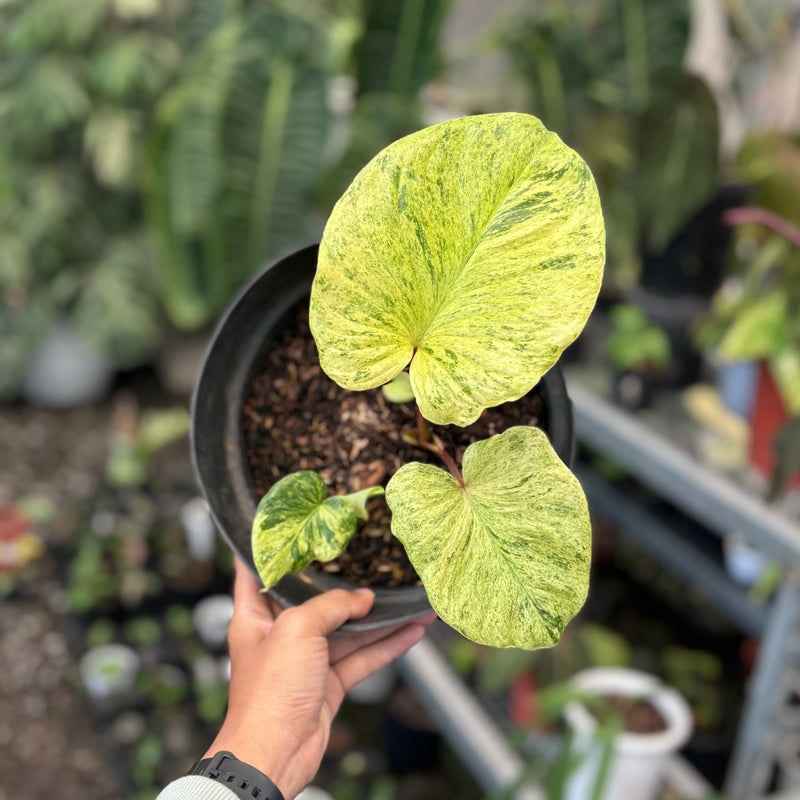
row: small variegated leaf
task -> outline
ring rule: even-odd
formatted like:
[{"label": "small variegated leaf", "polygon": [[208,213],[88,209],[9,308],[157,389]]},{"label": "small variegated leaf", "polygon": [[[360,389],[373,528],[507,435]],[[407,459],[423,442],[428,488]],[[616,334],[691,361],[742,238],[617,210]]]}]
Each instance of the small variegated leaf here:
[{"label": "small variegated leaf", "polygon": [[421,414],[433,423],[465,426],[475,421],[483,409],[519,398],[531,389],[581,331],[593,307],[600,285],[604,259],[604,227],[597,190],[587,164],[532,115],[504,113],[461,118],[435,125],[394,142],[364,167],[334,208],[324,230],[310,302],[310,323],[324,372],[347,390],[367,390],[389,382],[410,364],[410,380]]},{"label": "small variegated leaf", "polygon": [[259,504],[252,529],[252,547],[254,562],[266,589],[272,588],[284,575],[300,571],[313,560],[328,561],[338,557],[346,547],[356,527],[356,514],[352,504],[344,497],[338,496],[326,498],[326,487],[322,477],[311,471],[299,471],[286,476],[271,487]]},{"label": "small variegated leaf", "polygon": [[393,380],[381,387],[385,397],[389,402],[396,403],[405,403],[413,401],[415,398],[413,390],[411,386],[409,373],[402,371]]},{"label": "small variegated leaf", "polygon": [[492,646],[532,649],[553,645],[584,601],[587,593],[590,561],[590,525],[586,501],[576,478],[559,459],[541,429],[515,426],[503,433],[468,446],[463,461],[463,488],[454,477],[436,466],[418,463],[405,464],[389,481],[385,495],[392,513],[392,532],[403,544],[426,589],[431,604],[443,620],[470,639]]},{"label": "small variegated leaf", "polygon": [[385,492],[382,486],[373,486],[359,491],[342,496],[342,497],[351,507],[358,518],[364,520],[368,520],[368,513],[366,507],[366,502],[373,497],[381,495]]}]

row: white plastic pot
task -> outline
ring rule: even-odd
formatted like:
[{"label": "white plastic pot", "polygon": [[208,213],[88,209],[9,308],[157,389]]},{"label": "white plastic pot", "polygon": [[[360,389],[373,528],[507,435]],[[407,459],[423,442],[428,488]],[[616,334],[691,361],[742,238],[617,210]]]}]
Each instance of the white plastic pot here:
[{"label": "white plastic pot", "polygon": [[80,673],[88,695],[92,702],[102,706],[123,700],[133,693],[136,678],[139,672],[141,664],[138,654],[131,648],[122,644],[108,644],[91,649],[82,658],[80,664]]},{"label": "white plastic pot", "polygon": [[184,531],[188,551],[192,560],[206,563],[213,560],[216,549],[216,533],[213,522],[210,516],[208,505],[202,497],[196,497],[189,500],[182,505],[180,512],[180,517]]},{"label": "white plastic pot", "polygon": [[92,403],[102,398],[109,388],[113,377],[113,365],[109,359],[90,345],[68,325],[61,324],[54,327],[50,335],[30,358],[19,390],[23,398],[34,404],[57,409],[71,408]]},{"label": "white plastic pot", "polygon": [[320,787],[309,785],[297,795],[296,800],[333,800],[332,795]]},{"label": "white plastic pot", "polygon": [[[656,733],[621,732],[615,737],[602,800],[654,800],[659,796],[665,765],[668,758],[685,744],[693,730],[693,719],[690,707],[681,695],[661,683],[657,677],[640,671],[620,668],[595,668],[578,673],[569,683],[586,693],[602,695],[616,695],[646,699],[660,712],[667,725],[666,730]],[[604,747],[593,738],[598,723],[589,710],[578,701],[568,704],[564,714],[567,723],[575,733],[574,748],[582,760],[567,781],[565,800],[585,800],[592,797],[601,771]]]},{"label": "white plastic pot", "polygon": [[362,705],[375,705],[386,702],[397,680],[396,670],[393,665],[389,664],[369,676],[351,689],[347,694],[347,700]]},{"label": "white plastic pot", "polygon": [[211,649],[221,648],[226,640],[229,625],[233,612],[233,601],[229,595],[218,594],[207,597],[200,601],[194,606],[192,614],[195,627],[202,642]]},{"label": "white plastic pot", "polygon": [[723,539],[723,552],[725,567],[732,579],[737,583],[748,588],[753,586],[758,580],[764,570],[770,563],[768,558],[759,550],[746,543],[741,537],[735,534],[728,534]]}]

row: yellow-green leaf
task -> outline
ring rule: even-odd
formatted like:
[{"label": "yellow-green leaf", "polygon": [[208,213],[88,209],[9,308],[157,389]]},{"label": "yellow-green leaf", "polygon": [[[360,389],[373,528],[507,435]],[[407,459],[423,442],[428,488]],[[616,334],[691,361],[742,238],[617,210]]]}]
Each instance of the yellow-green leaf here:
[{"label": "yellow-green leaf", "polygon": [[259,504],[252,529],[252,547],[254,562],[266,589],[272,587],[286,574],[300,571],[313,560],[328,561],[340,555],[347,545],[356,527],[356,514],[352,505],[345,497],[338,496],[325,499],[326,487],[322,478],[312,471],[300,471],[286,476],[271,487]]},{"label": "yellow-green leaf", "polygon": [[786,298],[783,292],[775,291],[763,296],[759,296],[741,308],[720,343],[719,352],[722,358],[728,360],[751,360],[765,358],[782,349],[784,345],[786,325]]},{"label": "yellow-green leaf", "polygon": [[431,604],[443,620],[469,638],[487,645],[533,649],[555,644],[566,625],[583,604],[587,593],[590,561],[590,523],[585,498],[576,478],[559,459],[541,430],[530,427],[514,427],[499,435],[470,445],[463,459],[464,488],[448,473],[434,466],[417,463],[406,464],[390,479],[385,496],[392,512],[392,532],[403,544],[426,589]]},{"label": "yellow-green leaf", "polygon": [[529,114],[502,113],[446,121],[399,140],[378,154],[358,175],[333,210],[323,235],[310,305],[310,321],[324,371],[346,389],[363,390],[386,384],[410,363],[410,382],[422,414],[434,423],[468,425],[487,407],[519,398],[532,388],[583,328],[599,289],[604,258],[604,231],[598,195],[591,173],[581,158]]},{"label": "yellow-green leaf", "polygon": [[800,353],[790,345],[783,349],[771,354],[769,360],[770,368],[781,397],[791,415],[800,415]]},{"label": "yellow-green leaf", "polygon": [[408,403],[415,399],[414,393],[411,387],[410,378],[408,372],[400,372],[393,380],[381,387],[383,393],[387,400],[393,403]]},{"label": "yellow-green leaf", "polygon": [[358,518],[364,520],[368,520],[368,513],[366,507],[367,501],[373,497],[384,494],[384,489],[379,486],[373,486],[362,490],[345,495],[342,497],[350,506]]}]

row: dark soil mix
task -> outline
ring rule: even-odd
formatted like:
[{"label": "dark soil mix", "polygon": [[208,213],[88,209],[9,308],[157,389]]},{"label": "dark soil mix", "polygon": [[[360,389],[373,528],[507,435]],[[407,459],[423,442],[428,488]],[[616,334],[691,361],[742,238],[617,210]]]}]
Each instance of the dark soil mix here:
[{"label": "dark soil mix", "polygon": [[[416,428],[416,408],[413,403],[397,404],[388,402],[380,389],[354,393],[341,388],[322,372],[309,326],[307,308],[300,309],[295,324],[277,339],[262,367],[252,381],[243,410],[243,426],[247,455],[258,499],[278,480],[296,470],[314,470],[324,478],[332,494],[343,494],[386,483],[403,464],[413,461],[443,465],[436,454],[402,441],[402,431]],[[400,542],[390,532],[390,512],[382,496],[369,501],[370,520],[360,523],[347,549],[338,559],[324,564],[313,563],[309,568],[337,574],[365,586],[419,585],[419,580]],[[546,430],[545,407],[537,388],[519,400],[486,410],[475,423],[467,428],[431,425],[459,466],[468,445],[517,425],[535,425]]]},{"label": "dark soil mix", "polygon": [[593,712],[600,720],[615,717],[622,719],[622,727],[624,731],[642,734],[660,733],[668,729],[668,725],[660,711],[649,701],[645,699],[619,695],[604,695],[601,702]]}]

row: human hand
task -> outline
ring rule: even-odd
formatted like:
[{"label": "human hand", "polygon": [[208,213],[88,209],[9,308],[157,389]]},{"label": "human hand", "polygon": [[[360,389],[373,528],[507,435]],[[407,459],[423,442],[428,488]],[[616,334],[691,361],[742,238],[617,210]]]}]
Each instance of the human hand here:
[{"label": "human hand", "polygon": [[364,617],[373,605],[374,593],[366,589],[329,591],[293,608],[281,610],[275,602],[260,592],[261,585],[237,558],[234,588],[234,609],[228,635],[231,670],[229,702],[225,720],[206,757],[225,749],[263,772],[276,784],[287,800],[291,800],[315,777],[328,741],[331,723],[347,692],[358,683],[408,650],[423,637],[425,627],[437,617],[432,613],[406,624],[359,633],[332,633],[348,620]]}]

